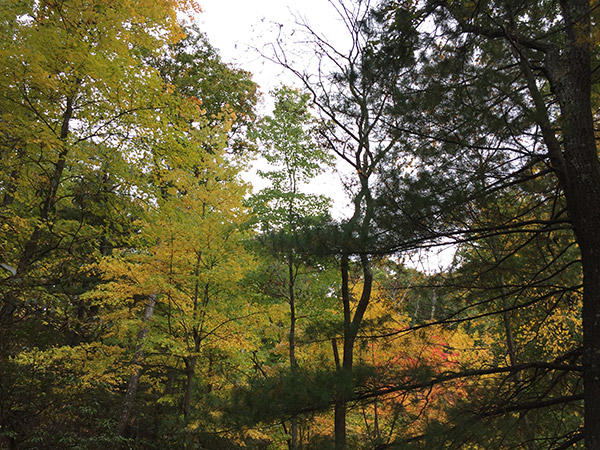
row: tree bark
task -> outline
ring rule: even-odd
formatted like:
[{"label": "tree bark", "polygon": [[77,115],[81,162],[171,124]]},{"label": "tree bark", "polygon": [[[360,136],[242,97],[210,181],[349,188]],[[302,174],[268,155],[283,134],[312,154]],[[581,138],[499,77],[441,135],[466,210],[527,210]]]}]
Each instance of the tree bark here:
[{"label": "tree bark", "polygon": [[509,361],[511,366],[516,366],[518,363],[516,353],[516,348],[514,340],[512,327],[511,320],[511,313],[509,309],[508,300],[506,294],[505,282],[503,273],[500,277],[501,289],[502,304],[503,312],[503,320],[505,331],[507,350],[509,357]]},{"label": "tree bark", "polygon": [[138,387],[141,370],[140,364],[144,357],[144,351],[143,347],[145,339],[148,333],[148,329],[147,322],[152,318],[157,299],[157,294],[151,294],[148,298],[145,309],[143,319],[143,325],[138,333],[136,341],[136,349],[133,357],[131,363],[134,367],[134,371],[130,376],[121,415],[118,426],[118,434],[123,436],[131,420],[131,415],[133,408]]},{"label": "tree bark", "polygon": [[586,0],[562,0],[561,4],[568,39],[563,55],[550,55],[546,63],[550,76],[551,88],[560,103],[565,169],[562,179],[570,218],[581,251],[583,271],[583,375],[585,411],[584,416],[584,437],[586,448],[593,449],[600,448],[600,164],[596,147],[591,100],[591,54],[590,3]]},{"label": "tree bark", "polygon": [[[506,287],[504,274],[500,274],[500,285],[502,301],[503,317],[503,322],[505,330],[506,343],[510,366],[514,367],[518,365],[517,350],[514,338],[511,313],[506,292]],[[527,411],[521,411],[519,414],[519,420],[523,425],[520,431],[523,437],[522,440],[524,444],[529,450],[536,450],[535,438],[535,434],[532,429],[531,424],[527,415]],[[522,382],[522,373],[517,371],[516,376],[517,383]],[[495,256],[495,262],[498,263],[498,257]]]},{"label": "tree bark", "polygon": [[334,406],[334,428],[335,450],[344,450],[346,447],[346,401],[343,396],[339,396],[336,400]]},{"label": "tree bark", "polygon": [[373,275],[368,255],[361,255],[361,261],[363,276],[363,288],[353,318],[351,312],[351,296],[349,288],[349,257],[344,254],[341,258],[342,298],[344,313],[343,356],[341,369],[337,371],[342,385],[336,394],[334,404],[335,450],[341,450],[346,448],[346,422],[347,384],[352,383],[353,355],[354,344],[371,295]]},{"label": "tree bark", "polygon": [[[340,266],[342,283],[341,288],[341,293],[343,306],[344,322],[344,327],[342,365],[338,370],[339,383],[345,383],[345,372],[348,367],[352,370],[352,358],[351,351],[352,347],[348,340],[350,332],[351,318],[349,280],[349,262],[348,255],[344,254],[341,258]],[[346,400],[344,390],[346,386],[339,386],[334,403],[334,427],[335,449],[342,450],[346,448]]]},{"label": "tree bark", "polygon": [[[289,345],[290,368],[293,374],[295,372],[297,365],[295,353],[295,332],[296,320],[294,280],[295,281],[293,266],[294,260],[292,250],[288,254],[288,293],[290,312]],[[290,450],[296,450],[298,445],[298,423],[296,417],[292,417],[291,421],[289,446]]]},{"label": "tree bark", "polygon": [[183,409],[184,419],[186,422],[189,420],[191,411],[191,401],[195,375],[196,356],[185,358],[185,362],[186,370],[185,369],[186,377],[186,382],[184,394],[183,405]]}]

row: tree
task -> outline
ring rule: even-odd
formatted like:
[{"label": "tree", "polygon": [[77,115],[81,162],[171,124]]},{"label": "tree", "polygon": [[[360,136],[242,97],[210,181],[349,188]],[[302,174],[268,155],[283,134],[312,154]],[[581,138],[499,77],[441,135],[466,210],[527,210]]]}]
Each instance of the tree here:
[{"label": "tree", "polygon": [[[583,433],[577,430],[565,438],[565,442],[575,442],[583,437],[588,448],[599,446],[598,370],[598,295],[600,280],[597,254],[600,248],[595,230],[598,225],[598,191],[600,187],[600,170],[594,134],[594,113],[591,94],[597,47],[592,27],[597,13],[588,1],[547,1],[533,4],[517,2],[457,2],[433,1],[422,4],[388,2],[377,14],[386,29],[380,42],[395,42],[412,47],[418,60],[414,71],[396,88],[396,105],[390,117],[417,159],[417,174],[411,180],[396,169],[396,181],[426,195],[412,194],[427,208],[418,219],[438,217],[439,226],[434,229],[424,227],[419,245],[440,238],[474,239],[489,233],[514,233],[528,226],[516,216],[510,224],[498,224],[495,231],[455,226],[460,205],[467,205],[476,197],[485,197],[527,180],[551,176],[565,198],[565,210],[555,209],[549,218],[528,224],[542,230],[568,218],[582,255],[583,287],[583,395],[585,399],[585,425]],[[386,192],[395,217],[406,216],[411,209],[398,183],[388,182]],[[433,203],[423,202],[432,192],[438,196]],[[431,19],[433,27],[418,26]],[[382,54],[390,54],[381,44]]]},{"label": "tree", "polygon": [[[346,181],[353,208],[351,216],[339,225],[334,232],[326,232],[322,238],[327,253],[337,255],[340,261],[341,293],[343,316],[342,337],[343,351],[340,359],[337,340],[333,340],[334,353],[339,364],[337,368],[340,382],[334,406],[336,448],[346,448],[346,404],[351,395],[354,349],[364,315],[369,304],[373,280],[372,255],[380,253],[376,243],[374,183],[386,154],[395,146],[395,139],[383,117],[385,109],[391,99],[391,92],[388,88],[390,81],[397,79],[398,75],[391,72],[375,58],[371,41],[373,34],[369,28],[363,26],[369,19],[370,2],[361,2],[350,8],[342,2],[330,2],[347,28],[349,44],[348,49],[340,50],[306,23],[302,28],[318,62],[318,73],[314,74],[300,70],[286,51],[281,35],[273,48],[274,54],[271,58],[293,73],[312,95],[314,104],[327,126],[318,132],[324,146],[337,158],[345,163],[352,172],[352,178]],[[350,289],[351,263],[354,258],[358,261],[363,281],[359,300],[353,312],[351,306],[353,301]],[[381,82],[384,72],[389,78]]]},{"label": "tree", "polygon": [[[80,267],[123,242],[137,205],[130,195],[136,188],[140,194],[146,191],[142,166],[152,152],[147,143],[167,129],[160,115],[169,102],[168,92],[157,73],[141,61],[139,52],[159,52],[163,45],[181,38],[175,9],[190,2],[161,1],[123,2],[24,1],[3,3],[0,8],[1,32],[1,85],[0,154],[2,169],[0,176],[2,272],[0,300],[0,363],[2,375],[2,426],[9,434],[25,426],[17,417],[23,403],[10,394],[26,373],[14,365],[14,357],[24,350],[80,343],[91,339],[95,330],[87,322],[94,312],[86,309],[79,296],[94,282],[81,273]],[[44,397],[39,395],[24,416],[35,422],[34,403],[44,411]],[[129,212],[122,216],[118,211],[123,206]],[[9,436],[7,445],[16,445]]]},{"label": "tree", "polygon": [[[36,445],[39,440],[56,447],[118,442],[113,421],[123,407],[118,384],[133,371],[136,384],[144,375],[143,367],[155,318],[163,313],[157,289],[133,301],[136,308],[142,300],[150,300],[138,338],[133,337],[134,356],[124,352],[131,342],[107,339],[107,328],[115,324],[102,318],[111,301],[94,303],[86,297],[103,280],[89,268],[101,258],[148,251],[149,243],[139,240],[151,220],[158,220],[153,211],[158,203],[176,195],[172,192],[185,183],[197,207],[200,186],[223,197],[223,209],[229,207],[231,222],[246,220],[240,203],[244,189],[236,178],[237,166],[223,155],[223,149],[243,137],[242,131],[231,132],[233,126],[245,126],[252,120],[256,89],[248,73],[228,68],[197,34],[176,45],[185,36],[175,16],[184,8],[198,9],[193,1],[109,2],[41,1],[9,2],[0,6],[2,92],[0,127],[0,200],[2,269],[0,275],[0,425],[2,446]],[[240,231],[235,228],[215,232],[213,246],[239,243]],[[220,218],[202,222],[206,229],[216,230],[226,212]],[[167,76],[181,67],[190,72],[189,78]],[[127,330],[138,330],[138,320],[124,324]],[[175,198],[161,211],[176,211]],[[188,179],[193,173],[198,186]],[[212,91],[218,79],[224,81]]]},{"label": "tree", "polygon": [[[476,360],[463,367],[467,370],[481,370],[487,367],[508,368],[509,372],[482,379],[465,378],[464,388],[469,395],[449,413],[450,421],[444,426],[430,427],[424,437],[430,446],[457,445],[507,446],[520,445],[529,448],[558,446],[581,425],[583,406],[573,399],[580,395],[581,367],[578,363],[579,351],[580,279],[576,248],[568,229],[550,229],[542,233],[534,228],[509,234],[497,234],[461,244],[457,252],[454,267],[445,276],[443,282],[446,298],[446,314],[438,320],[446,329],[461,326],[474,340],[477,348],[487,349],[488,357],[484,360]],[[536,205],[549,180],[536,180],[506,190],[473,206],[469,218],[471,226],[479,228],[494,227],[518,217],[522,220],[533,221],[548,214],[547,205]],[[560,400],[556,405],[543,405],[549,399]]]},{"label": "tree", "polygon": [[[289,362],[292,372],[297,369],[296,352],[296,282],[300,261],[293,243],[303,225],[326,218],[328,201],[324,196],[303,194],[300,190],[303,183],[308,182],[324,170],[329,161],[328,156],[315,140],[316,120],[310,115],[309,108],[310,95],[294,89],[284,86],[273,92],[275,103],[273,114],[262,119],[253,133],[261,145],[261,154],[270,165],[275,166],[275,170],[259,171],[260,175],[271,182],[271,186],[254,195],[252,203],[264,234],[275,233],[288,239],[287,249],[283,249],[287,266],[287,297],[290,311],[289,340]],[[297,449],[298,427],[296,418],[292,418],[289,445],[291,449]]]},{"label": "tree", "polygon": [[[110,334],[128,335],[136,326],[141,330],[134,342],[137,348],[133,354],[131,368],[135,385],[139,379],[139,367],[143,367],[146,360],[159,357],[165,366],[183,372],[185,380],[181,401],[181,411],[187,423],[191,419],[198,361],[207,346],[217,345],[222,335],[246,316],[253,315],[250,311],[240,312],[244,299],[236,290],[245,270],[251,268],[251,257],[244,252],[241,243],[246,234],[240,227],[248,219],[242,206],[244,187],[236,179],[236,170],[228,166],[222,155],[208,155],[196,149],[185,162],[178,157],[179,166],[164,174],[169,193],[159,200],[156,210],[150,211],[142,226],[135,254],[127,249],[104,260],[100,266],[105,282],[93,296],[102,300],[98,305],[103,316],[114,325]],[[119,431],[123,433],[129,421],[131,407],[126,400],[136,395],[128,389]],[[144,357],[141,348],[148,349],[149,356]],[[234,345],[230,337],[224,347]],[[134,318],[142,315],[142,324]]]},{"label": "tree", "polygon": [[207,122],[203,125],[209,127],[219,126],[226,119],[232,121],[228,132],[227,151],[242,157],[250,145],[247,135],[248,127],[256,120],[255,107],[258,99],[257,86],[252,80],[249,72],[231,67],[223,62],[204,34],[194,24],[184,28],[186,37],[170,45],[169,51],[148,57],[149,64],[157,68],[163,79],[174,87],[180,95],[198,101],[202,108]]}]

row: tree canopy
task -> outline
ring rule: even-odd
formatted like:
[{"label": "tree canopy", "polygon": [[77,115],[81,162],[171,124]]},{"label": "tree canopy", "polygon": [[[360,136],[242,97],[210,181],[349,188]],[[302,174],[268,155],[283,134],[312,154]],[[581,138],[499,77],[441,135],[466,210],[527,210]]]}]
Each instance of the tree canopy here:
[{"label": "tree canopy", "polygon": [[[222,448],[305,449],[398,448],[533,449],[600,448],[600,162],[598,152],[598,2],[589,0],[499,1],[329,0],[328,11],[344,25],[346,46],[300,18],[293,30],[281,25],[264,56],[295,77],[297,83],[262,94],[248,70],[226,63],[195,20],[202,7],[191,0],[21,0],[0,4],[0,448]],[[346,194],[347,209],[333,204],[331,192],[312,193],[325,175]],[[438,248],[450,249],[454,257],[438,265],[414,263]],[[294,56],[308,53],[311,62],[303,68]]]}]

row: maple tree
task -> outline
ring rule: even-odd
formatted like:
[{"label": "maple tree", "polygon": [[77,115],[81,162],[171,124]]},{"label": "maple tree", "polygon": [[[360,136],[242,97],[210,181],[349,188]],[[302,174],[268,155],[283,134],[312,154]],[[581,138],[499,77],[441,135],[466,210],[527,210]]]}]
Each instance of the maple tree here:
[{"label": "maple tree", "polygon": [[[233,220],[235,209],[243,217],[240,201],[245,192],[232,165],[223,158],[222,149],[233,139],[228,135],[235,120],[249,115],[255,89],[246,74],[234,72],[213,57],[211,70],[234,74],[228,89],[243,92],[240,102],[232,106],[214,104],[210,116],[202,107],[202,102],[184,94],[181,81],[176,87],[152,63],[163,54],[165,45],[175,46],[184,35],[175,17],[178,9],[192,8],[191,2],[20,2],[2,5],[5,37],[12,34],[13,39],[3,39],[2,58],[3,81],[2,148],[3,167],[2,176],[2,257],[3,271],[1,312],[3,392],[2,435],[9,446],[25,438],[16,431],[27,425],[14,422],[21,412],[46,409],[42,385],[31,409],[23,409],[19,386],[29,378],[28,369],[41,378],[56,376],[47,386],[58,389],[56,396],[75,406],[73,394],[115,388],[126,371],[127,347],[103,338],[107,325],[103,314],[112,304],[108,297],[99,305],[85,299],[100,279],[84,268],[100,258],[149,246],[135,234],[150,228],[143,221],[156,216],[151,212],[158,199],[176,195],[176,188],[189,190],[194,212],[203,198],[209,209],[216,205],[207,203],[210,193],[236,203],[222,203],[233,216],[205,219],[203,228],[212,230],[215,242],[235,244],[236,239],[214,228],[223,220]],[[67,415],[39,420],[34,413],[30,418],[52,430],[51,422],[70,421]],[[161,207],[165,217],[179,209],[190,210],[184,202]],[[124,329],[135,329],[137,322],[123,318]],[[129,365],[139,367],[142,353],[138,351]],[[54,439],[72,439],[65,427]],[[147,284],[140,283],[137,295],[144,294]],[[193,182],[182,175],[191,173],[196,177]],[[150,321],[155,304],[145,314]],[[78,381],[74,385],[66,380],[74,375]],[[204,193],[198,191],[200,184],[208,188]],[[205,151],[213,147],[212,157]]]},{"label": "maple tree", "polygon": [[[158,52],[164,43],[181,38],[174,7],[186,5],[173,2],[24,2],[4,2],[0,11],[2,18],[2,148],[2,237],[2,287],[0,310],[0,361],[2,376],[2,433],[9,446],[15,445],[15,432],[36,419],[36,411],[43,411],[48,405],[44,395],[34,396],[33,407],[23,410],[19,386],[26,382],[28,373],[15,364],[15,357],[24,350],[87,343],[94,338],[94,328],[88,322],[93,314],[83,303],[80,295],[90,287],[90,280],[79,269],[125,239],[132,218],[120,214],[121,207],[135,215],[137,203],[129,194],[142,178],[142,163],[151,153],[147,144],[161,132],[161,110],[167,106],[168,93],[161,79],[140,60],[138,51]],[[41,392],[64,380],[63,375],[53,382],[49,373],[48,387],[41,386]],[[25,412],[26,420],[17,419]]]},{"label": "maple tree", "polygon": [[[252,258],[243,250],[242,241],[246,233],[241,228],[247,217],[242,206],[244,187],[236,178],[236,170],[228,166],[222,155],[206,154],[195,149],[197,159],[187,158],[184,166],[169,169],[161,178],[168,186],[166,195],[159,200],[155,210],[151,210],[141,226],[135,255],[127,248],[100,263],[102,277],[108,282],[99,286],[97,292],[91,294],[98,302],[101,317],[114,324],[109,333],[126,336],[137,327],[148,330],[134,341],[136,346],[145,348],[146,356],[136,352],[132,358],[132,366],[141,365],[144,357],[150,365],[155,354],[162,365],[184,373],[185,381],[181,402],[181,410],[186,421],[190,421],[192,398],[195,392],[198,361],[211,347],[224,348],[237,345],[251,348],[251,344],[240,335],[236,345],[233,337],[227,337],[227,343],[222,342],[224,336],[236,335],[234,328],[240,326],[236,319],[252,316],[252,311],[241,312],[245,299],[235,291],[245,271],[252,266]],[[139,318],[143,315],[143,323],[139,325]],[[123,422],[121,432],[126,428]]]}]

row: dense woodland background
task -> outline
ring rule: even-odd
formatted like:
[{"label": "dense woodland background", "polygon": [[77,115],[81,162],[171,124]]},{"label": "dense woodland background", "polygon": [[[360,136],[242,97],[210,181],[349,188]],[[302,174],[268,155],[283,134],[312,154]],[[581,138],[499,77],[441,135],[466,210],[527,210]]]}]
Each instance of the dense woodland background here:
[{"label": "dense woodland background", "polygon": [[[600,3],[595,0],[364,1],[331,0],[332,9],[346,25],[348,46],[340,49],[307,23],[281,29],[263,55],[296,76],[300,88],[284,86],[261,95],[250,73],[224,63],[193,20],[202,7],[192,0],[8,0],[0,3],[0,448],[288,448],[293,449],[396,448],[533,449],[600,448],[600,165],[596,146],[600,97],[598,64]],[[306,194],[306,186],[324,171],[338,170],[351,206],[342,219],[332,217],[329,197]],[[444,270],[420,271],[405,263],[410,255],[440,246],[453,246],[456,256]],[[241,174],[260,157],[264,189],[254,193]],[[275,108],[265,116],[256,113],[260,95],[271,98]],[[298,54],[311,54],[311,70],[304,69]]]}]

